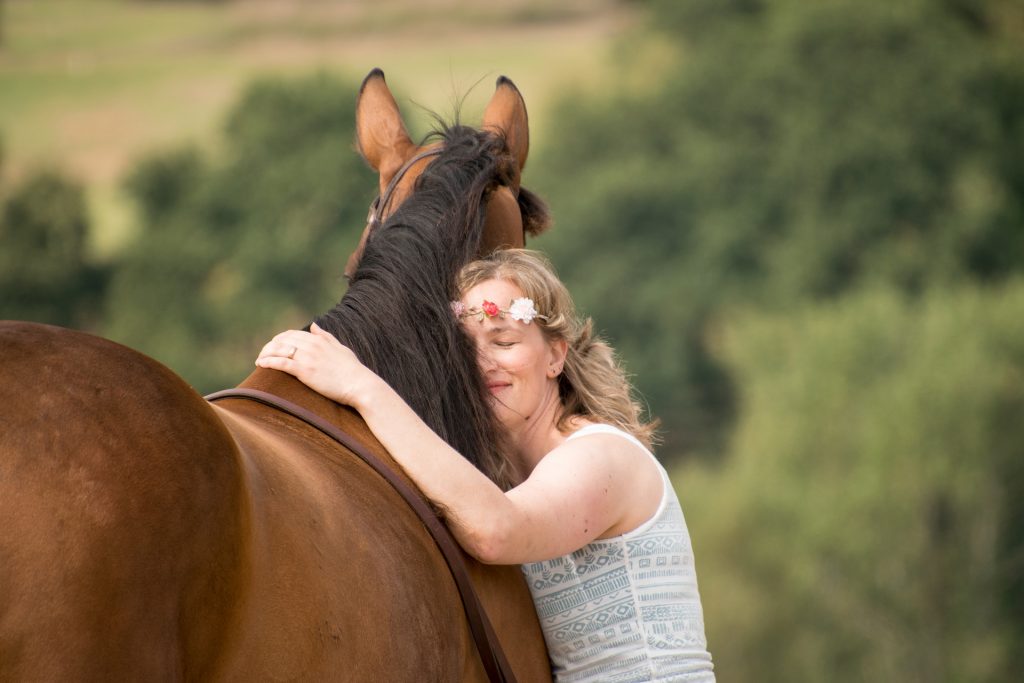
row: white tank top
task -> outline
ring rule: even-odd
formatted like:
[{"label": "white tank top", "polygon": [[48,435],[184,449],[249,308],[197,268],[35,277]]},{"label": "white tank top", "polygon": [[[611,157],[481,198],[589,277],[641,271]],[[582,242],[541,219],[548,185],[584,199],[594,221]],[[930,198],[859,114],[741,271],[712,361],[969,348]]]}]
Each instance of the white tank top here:
[{"label": "white tank top", "polygon": [[595,433],[615,434],[631,440],[654,460],[663,478],[662,500],[654,516],[632,531],[615,537],[597,540],[569,555],[522,566],[542,627],[557,683],[669,681],[714,682],[713,666],[707,646],[690,539],[679,502],[666,471],[646,447],[632,435],[609,425],[588,425],[567,437],[571,439]]}]

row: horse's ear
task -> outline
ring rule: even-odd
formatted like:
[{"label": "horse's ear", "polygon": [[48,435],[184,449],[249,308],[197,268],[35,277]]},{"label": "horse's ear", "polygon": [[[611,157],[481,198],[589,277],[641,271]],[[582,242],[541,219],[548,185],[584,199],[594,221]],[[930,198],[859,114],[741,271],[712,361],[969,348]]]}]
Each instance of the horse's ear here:
[{"label": "horse's ear", "polygon": [[405,128],[398,106],[386,83],[383,71],[376,67],[367,75],[361,86],[356,107],[356,133],[359,152],[373,169],[390,178],[402,164],[409,149],[413,144]]},{"label": "horse's ear", "polygon": [[520,172],[525,165],[529,149],[529,132],[527,110],[522,96],[512,81],[504,76],[497,79],[495,92],[484,113],[482,127],[498,133],[506,138],[509,149],[516,159]]}]

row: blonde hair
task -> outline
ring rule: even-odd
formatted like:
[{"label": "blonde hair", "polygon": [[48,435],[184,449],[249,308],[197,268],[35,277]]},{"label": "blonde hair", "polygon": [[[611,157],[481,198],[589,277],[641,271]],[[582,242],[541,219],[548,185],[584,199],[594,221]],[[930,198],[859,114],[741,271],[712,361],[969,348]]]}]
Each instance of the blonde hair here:
[{"label": "blonde hair", "polygon": [[634,396],[633,389],[612,348],[593,332],[593,323],[590,318],[580,319],[568,290],[558,278],[549,260],[539,252],[525,249],[503,249],[463,267],[457,281],[458,291],[462,293],[487,280],[503,280],[514,284],[535,303],[537,311],[547,317],[533,319],[548,341],[566,340],[568,348],[563,370],[558,379],[560,396],[563,407],[556,424],[560,431],[567,432],[575,415],[615,426],[634,436],[649,447],[653,444],[656,423],[643,420],[643,409]]}]

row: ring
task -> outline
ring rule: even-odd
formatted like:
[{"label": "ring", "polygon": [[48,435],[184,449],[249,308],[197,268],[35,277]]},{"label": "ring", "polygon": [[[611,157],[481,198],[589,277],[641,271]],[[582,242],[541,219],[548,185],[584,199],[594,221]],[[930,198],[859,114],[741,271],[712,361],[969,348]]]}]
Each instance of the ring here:
[{"label": "ring", "polygon": [[292,345],[291,349],[286,356],[286,358],[291,359],[293,359],[295,354],[297,350],[297,347],[293,346]]}]

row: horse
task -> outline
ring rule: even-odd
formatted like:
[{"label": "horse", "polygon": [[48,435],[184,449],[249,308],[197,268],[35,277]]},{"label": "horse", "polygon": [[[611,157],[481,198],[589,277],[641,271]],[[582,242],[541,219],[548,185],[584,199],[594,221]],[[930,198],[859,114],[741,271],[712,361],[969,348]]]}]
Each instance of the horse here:
[{"label": "horse", "polygon": [[[42,324],[0,322],[0,672],[1,681],[252,681],[487,681],[450,571],[420,520],[384,480],[337,442],[280,411],[246,400],[206,401],[168,368],[138,352],[97,336]],[[437,432],[470,459],[496,452],[496,425],[487,407],[471,346],[448,309],[458,268],[483,250],[519,244],[546,225],[542,204],[518,183],[528,148],[528,123],[523,98],[509,79],[500,78],[479,129],[452,125],[421,145],[412,144],[380,69],[365,78],[357,102],[357,148],[379,175],[380,193],[358,248],[346,266],[349,288],[335,307],[316,319],[394,386]],[[531,598],[518,567],[485,566],[466,556],[473,583],[519,681],[551,680],[546,651]],[[311,411],[360,442],[404,479],[401,471],[354,411],[322,397],[284,373],[258,368],[238,386],[268,392]]]}]

